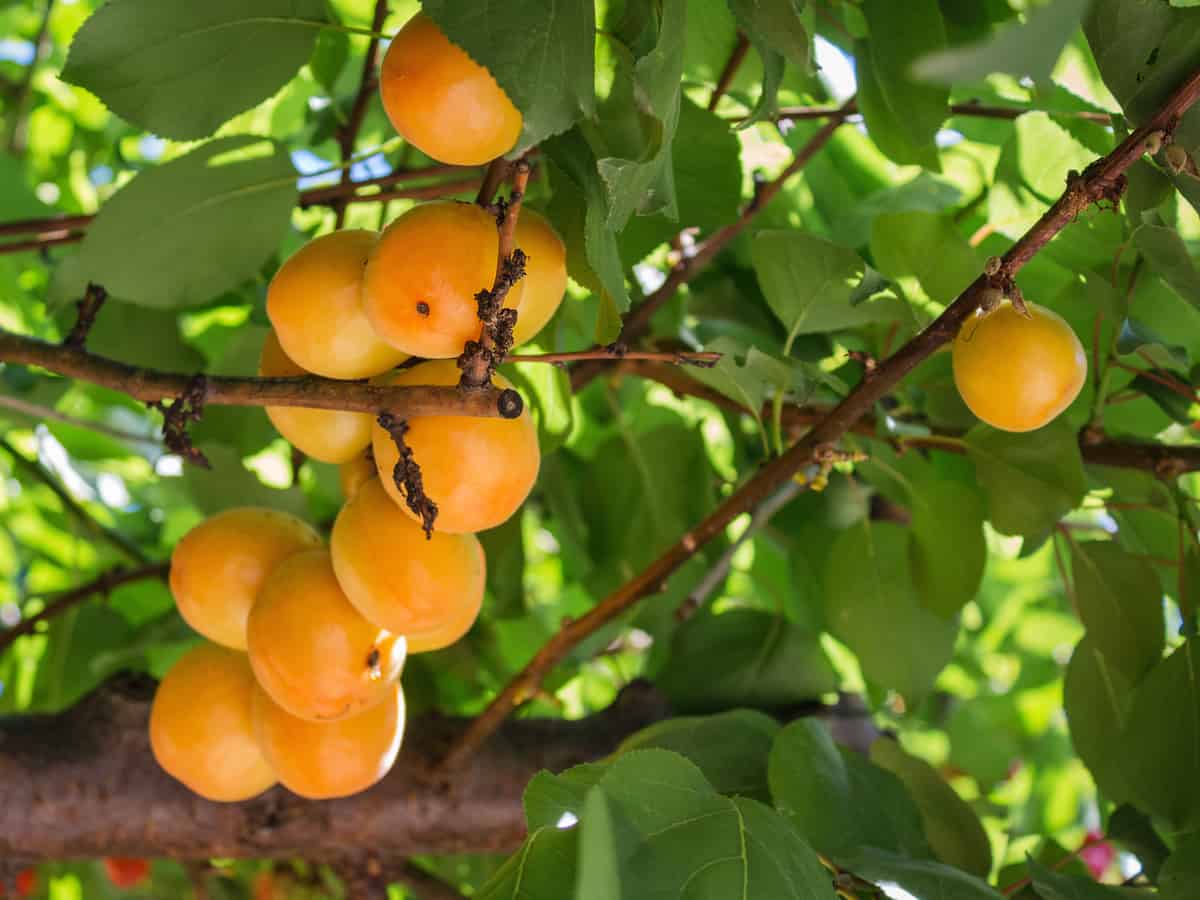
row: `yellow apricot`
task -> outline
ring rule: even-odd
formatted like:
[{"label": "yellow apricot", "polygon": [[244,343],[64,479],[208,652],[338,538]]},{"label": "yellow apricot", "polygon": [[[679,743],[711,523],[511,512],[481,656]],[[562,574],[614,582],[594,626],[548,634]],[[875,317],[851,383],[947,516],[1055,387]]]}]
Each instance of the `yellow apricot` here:
[{"label": "yellow apricot", "polygon": [[262,585],[271,571],[291,555],[321,546],[321,538],[315,530],[301,519],[284,512],[264,508],[245,507],[222,511],[191,529],[177,544],[172,554],[169,581],[170,588],[181,616],[200,634],[220,644],[239,650],[246,649],[246,625],[249,612]]},{"label": "yellow apricot", "polygon": [[[458,416],[424,416],[411,418],[405,440],[421,469],[425,494],[439,506],[435,530],[454,533],[477,532],[502,524],[521,506],[535,484],[540,464],[537,432],[527,408],[515,419],[493,419]],[[457,384],[460,374],[454,359],[423,363],[387,377],[387,384],[443,386]],[[391,474],[400,455],[390,434],[376,424],[373,428],[373,449],[383,487],[407,515],[412,515]],[[510,382],[498,375],[493,380],[498,389],[512,388]]]},{"label": "yellow apricot", "polygon": [[1076,334],[1059,314],[1032,303],[1026,303],[1030,315],[1028,319],[1006,300],[989,313],[978,313],[963,324],[953,344],[953,369],[955,382],[962,399],[977,417],[996,428],[1017,433],[1043,427],[1065,410],[1079,394],[1087,378],[1087,356]]},{"label": "yellow apricot", "polygon": [[367,482],[343,508],[335,521],[330,546],[334,571],[349,600],[366,619],[394,633],[405,635],[409,653],[437,650],[454,643],[468,631],[479,614],[485,587],[485,556],[481,544],[473,534],[434,533],[428,540],[419,524],[398,509],[377,477]]},{"label": "yellow apricot", "polygon": [[351,716],[383,701],[401,671],[406,656],[406,640],[368,622],[353,607],[336,581],[328,550],[320,549],[295,555],[278,567],[267,579],[250,614],[247,629],[249,659],[259,684],[273,700],[293,715],[309,720],[326,721]]},{"label": "yellow apricot", "polygon": [[355,715],[330,722],[312,722],[295,717],[278,705],[261,689],[255,692],[253,708],[256,733],[264,753],[278,774],[279,781],[293,793],[312,799],[331,799],[353,795],[367,789],[385,776],[397,758],[405,727],[405,703],[400,684],[390,682],[386,695],[379,703]]},{"label": "yellow apricot", "polygon": [[346,230],[331,233],[312,240],[290,257],[276,273],[267,291],[267,312],[282,347],[288,357],[305,370],[325,377],[341,379],[359,379],[379,374],[398,364],[405,356],[375,335],[362,309],[362,276],[367,257],[379,236],[373,231]]},{"label": "yellow apricot", "polygon": [[404,139],[432,158],[443,163],[466,166],[481,165],[512,150],[522,130],[522,116],[488,71],[450,40],[429,17],[419,12],[394,36],[382,65],[379,82],[382,104],[393,125]]},{"label": "yellow apricot", "polygon": [[376,477],[377,472],[372,451],[368,449],[339,466],[339,481],[343,496],[347,502],[352,500],[365,483]]},{"label": "yellow apricot", "polygon": [[[519,345],[535,337],[550,320],[562,301],[567,285],[566,252],[564,244],[556,231],[541,215],[531,209],[523,209],[519,215],[515,235],[516,245],[526,254],[527,262],[522,292],[517,305],[518,318],[514,331],[514,345]],[[512,307],[514,302],[506,298],[505,306]]]},{"label": "yellow apricot", "polygon": [[255,736],[251,705],[256,684],[245,654],[204,642],[182,656],[161,680],[152,705],[149,728],[152,752],[160,767],[195,793],[216,802],[237,802],[251,798],[275,784],[276,774],[260,749]]},{"label": "yellow apricot", "polygon": [[[458,357],[467,341],[477,339],[482,331],[475,294],[494,285],[500,239],[493,216],[472,202],[440,201],[414,207],[387,226],[369,257],[364,274],[363,299],[365,313],[380,337],[407,354],[431,359]],[[520,281],[510,291],[506,302],[519,305],[524,288]]]},{"label": "yellow apricot", "polygon": [[[276,429],[284,438],[311,458],[327,463],[340,464],[360,455],[370,442],[371,416],[365,413],[287,406],[270,406],[265,408],[266,414]],[[308,373],[290,359],[279,344],[275,334],[272,330],[267,334],[260,357],[259,374],[266,377],[294,377]]]}]

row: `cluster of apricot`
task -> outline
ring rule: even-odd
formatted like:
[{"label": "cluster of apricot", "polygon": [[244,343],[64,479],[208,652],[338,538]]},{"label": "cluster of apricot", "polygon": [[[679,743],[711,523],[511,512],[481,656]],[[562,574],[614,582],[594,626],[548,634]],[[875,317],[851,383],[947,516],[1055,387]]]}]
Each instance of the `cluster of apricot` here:
[{"label": "cluster of apricot", "polygon": [[[485,583],[485,556],[475,532],[500,525],[517,510],[533,486],[540,464],[537,434],[527,410],[512,420],[443,415],[411,419],[403,439],[420,465],[424,492],[438,504],[432,532],[425,532],[392,473],[401,455],[393,435],[365,413],[295,407],[269,407],[267,413],[280,433],[310,458],[340,465],[346,503],[336,518],[328,548],[310,526],[291,515],[259,508],[230,509],[199,524],[178,543],[171,559],[170,585],[182,617],[209,641],[187,652],[163,678],[149,722],[153,751],[162,768],[202,797],[230,803],[254,796],[277,782],[304,797],[323,799],[355,794],[381,779],[397,759],[406,715],[398,679],[407,654],[442,649],[465,635],[479,614]],[[460,381],[456,358],[483,330],[475,294],[492,286],[499,256],[499,237],[493,213],[473,203],[431,202],[403,213],[382,232],[343,230],[314,239],[285,262],[268,287],[267,312],[272,325],[260,357],[261,376],[286,377],[314,373],[327,378],[413,386],[452,386]],[[398,34],[384,63],[381,82],[385,107],[409,140],[440,160],[463,164],[481,163],[512,149],[522,120],[494,81],[420,14]],[[566,289],[565,248],[550,224],[527,210],[516,223],[515,242],[526,253],[526,275],[507,294],[505,304],[517,312],[514,343],[530,339],[552,317]]]}]

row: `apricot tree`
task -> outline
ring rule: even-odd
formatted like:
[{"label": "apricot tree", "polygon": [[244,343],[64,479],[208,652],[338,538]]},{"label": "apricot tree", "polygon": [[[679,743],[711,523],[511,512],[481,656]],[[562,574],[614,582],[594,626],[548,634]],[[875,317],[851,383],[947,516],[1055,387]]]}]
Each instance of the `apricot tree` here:
[{"label": "apricot tree", "polygon": [[1183,899],[1200,895],[1200,414],[1195,387],[1200,348],[1200,7],[1192,0],[207,0],[15,0],[0,9],[0,470],[0,874],[6,896],[649,900],[655,898]]}]

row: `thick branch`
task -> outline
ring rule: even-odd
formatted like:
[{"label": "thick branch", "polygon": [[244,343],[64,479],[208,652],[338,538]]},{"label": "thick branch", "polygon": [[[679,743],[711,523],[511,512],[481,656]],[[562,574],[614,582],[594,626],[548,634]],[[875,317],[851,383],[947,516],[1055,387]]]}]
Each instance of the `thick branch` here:
[{"label": "thick branch", "polygon": [[12,628],[0,632],[0,654],[21,636],[34,633],[40,623],[48,621],[95,595],[108,593],[126,584],[154,578],[165,578],[169,570],[169,563],[152,563],[134,569],[114,568],[83,584],[50,598],[41,612],[24,619]]},{"label": "thick branch", "polygon": [[[481,417],[502,417],[514,407],[506,392],[489,388],[463,393],[455,387],[424,387],[382,386],[314,377],[266,378],[203,376],[202,401],[205,405],[265,406],[294,406],[376,413],[389,411],[402,418],[427,415],[459,415]],[[0,330],[0,362],[38,366],[61,375],[107,387],[148,403],[182,395],[194,388],[194,376],[135,367],[72,347],[64,347]]]},{"label": "thick branch", "polygon": [[523,704],[540,686],[546,675],[578,644],[651,593],[662,589],[671,575],[739,515],[757,507],[823,449],[837,441],[859,421],[917,365],[955,337],[963,322],[977,311],[985,292],[997,285],[1008,287],[1024,264],[1090,204],[1119,195],[1125,171],[1144,154],[1150,135],[1172,131],[1181,114],[1200,98],[1200,70],[1196,71],[1178,88],[1155,115],[1106,156],[1093,163],[1082,175],[1070,173],[1066,192],[1000,260],[989,274],[980,275],[933,323],[886,360],[785,453],[771,461],[637,576],[611,593],[584,616],[565,625],[534,656],[475,721],[444,761],[447,768],[464,764],[519,705]]},{"label": "thick branch", "polygon": [[[655,313],[675,296],[679,289],[697,275],[731,242],[747,227],[761,209],[765,207],[782,189],[785,183],[805,166],[828,142],[849,112],[831,118],[799,151],[790,164],[774,179],[763,185],[742,212],[738,219],[715,232],[698,246],[692,254],[684,258],[669,272],[665,281],[626,316],[619,339],[619,343],[630,344],[646,332]],[[594,361],[578,364],[572,371],[572,388],[578,392],[604,370],[603,365]]]}]

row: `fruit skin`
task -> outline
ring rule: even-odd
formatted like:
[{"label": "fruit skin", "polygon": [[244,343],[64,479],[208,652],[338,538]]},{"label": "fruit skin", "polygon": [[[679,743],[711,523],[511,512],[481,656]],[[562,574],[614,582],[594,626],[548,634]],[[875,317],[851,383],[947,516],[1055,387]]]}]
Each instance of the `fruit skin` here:
[{"label": "fruit skin", "polygon": [[[465,341],[478,339],[481,329],[475,295],[494,284],[500,242],[494,217],[474,203],[438,201],[414,207],[397,218],[384,231],[367,260],[363,284],[363,303],[366,314],[378,336],[406,354],[432,359],[456,357],[463,352]],[[519,281],[509,292],[505,305],[516,306],[523,296],[523,283]]]},{"label": "fruit skin", "polygon": [[[514,347],[534,338],[554,315],[563,298],[567,284],[566,249],[559,235],[546,219],[532,209],[522,209],[517,220],[515,243],[527,256],[526,275],[523,281],[523,290],[518,306],[518,318],[514,331]],[[506,300],[505,306],[514,305]]]},{"label": "fruit skin", "polygon": [[295,794],[311,799],[330,799],[348,796],[365,790],[385,776],[396,760],[404,732],[405,718],[404,697],[399,684],[392,682],[383,701],[356,715],[331,722],[311,722],[294,717],[278,705],[262,690],[257,691],[254,704],[254,720],[260,745],[278,772],[281,783]]},{"label": "fruit skin", "polygon": [[255,507],[243,507],[223,511],[198,524],[180,540],[172,554],[169,584],[181,616],[200,634],[224,646],[244,650],[246,646],[246,624],[248,615],[263,582],[273,569],[291,555],[320,546],[322,542],[318,533],[301,519],[280,511]]},{"label": "fruit skin", "polygon": [[343,230],[315,238],[291,256],[275,274],[267,291],[267,313],[285,354],[304,370],[329,378],[350,379],[365,378],[387,371],[405,357],[375,335],[362,309],[362,278],[365,262],[378,237],[375,232],[362,230]]},{"label": "fruit skin", "polygon": [[249,616],[247,633],[250,664],[259,683],[274,701],[294,716],[313,721],[329,721],[351,716],[384,700],[401,671],[406,655],[406,640],[368,622],[349,602],[336,579],[328,550],[320,549],[294,555],[269,575]]},{"label": "fruit skin", "polygon": [[372,452],[368,451],[356,455],[354,458],[342,464],[339,469],[339,481],[343,496],[348,501],[352,500],[363,485],[375,477],[377,473]]},{"label": "fruit skin", "polygon": [[1031,318],[1026,318],[1006,300],[989,313],[976,315],[964,323],[953,344],[953,368],[955,383],[963,400],[977,417],[996,428],[1013,432],[1031,431],[1043,426],[1063,412],[1080,393],[1087,377],[1087,358],[1081,343],[1068,323],[1052,310],[1026,302]]},{"label": "fruit skin", "polygon": [[[361,453],[370,442],[371,416],[365,413],[286,406],[267,406],[265,411],[276,430],[287,440],[310,457],[322,462],[339,464],[349,461]],[[259,375],[266,377],[292,377],[309,374],[286,355],[273,331],[268,333],[260,356]]]},{"label": "fruit skin", "polygon": [[255,680],[245,654],[209,643],[202,643],[181,657],[161,681],[154,698],[150,719],[150,736],[153,755],[163,769],[201,797],[218,802],[238,802],[255,796],[275,784],[277,777],[256,743],[251,709]]},{"label": "fruit skin", "polygon": [[334,571],[350,602],[370,621],[394,633],[405,635],[409,653],[433,651],[453,644],[469,630],[479,614],[484,593],[486,565],[483,547],[473,534],[435,533],[427,540],[420,525],[398,509],[377,477],[364,484],[336,518],[330,544]]},{"label": "fruit skin", "polygon": [[380,89],[382,104],[394,127],[407,141],[438,162],[467,166],[482,165],[513,150],[523,127],[522,116],[488,71],[450,40],[429,17],[419,12],[395,35],[381,66]]},{"label": "fruit skin", "polygon": [[150,872],[150,866],[148,860],[137,858],[110,858],[103,859],[104,868],[109,879],[114,886],[124,889],[133,888],[147,879]]},{"label": "fruit skin", "polygon": [[[535,483],[541,461],[536,428],[526,407],[517,419],[491,419],[457,416],[428,416],[412,418],[405,440],[421,467],[425,492],[439,506],[434,530],[453,533],[475,532],[501,525],[521,506]],[[389,376],[386,383],[400,385],[456,385],[460,374],[454,359],[424,363]],[[400,455],[390,434],[376,424],[373,428],[373,448],[382,486],[407,515],[413,516],[390,474]],[[501,390],[512,387],[502,376],[494,376],[494,385]]]}]

